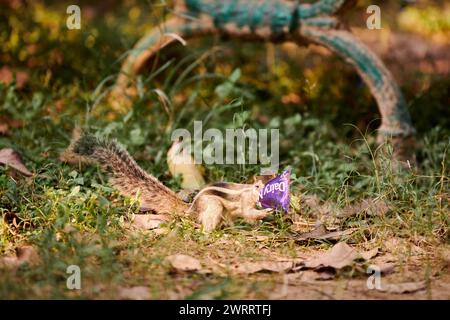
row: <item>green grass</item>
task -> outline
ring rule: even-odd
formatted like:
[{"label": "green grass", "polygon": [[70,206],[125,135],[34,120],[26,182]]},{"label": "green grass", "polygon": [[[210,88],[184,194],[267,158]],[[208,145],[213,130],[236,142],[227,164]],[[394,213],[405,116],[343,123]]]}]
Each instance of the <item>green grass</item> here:
[{"label": "green grass", "polygon": [[[307,69],[303,63],[285,56],[280,48],[275,50],[275,65],[268,65],[265,46],[225,42],[218,51],[211,49],[212,40],[193,41],[188,50],[175,50],[160,57],[161,63],[141,76],[142,89],[128,112],[114,112],[104,99],[120,66],[118,59],[140,35],[133,27],[143,22],[154,23],[153,17],[132,22],[122,13],[111,14],[119,26],[107,33],[106,21],[90,21],[79,35],[71,36],[61,27],[58,39],[40,38],[42,61],[56,45],[65,54],[62,66],[50,61],[46,67],[52,76],[44,82],[45,73],[30,68],[30,79],[25,89],[17,89],[14,84],[0,86],[0,116],[21,121],[22,127],[9,129],[9,135],[0,136],[0,148],[10,147],[20,152],[26,165],[35,175],[28,179],[10,176],[8,168],[0,166],[0,211],[3,216],[13,213],[22,221],[18,229],[0,220],[0,256],[13,254],[14,249],[28,243],[37,246],[41,262],[38,266],[24,265],[12,272],[0,272],[0,298],[116,298],[118,287],[141,285],[149,287],[152,298],[266,298],[278,280],[276,276],[264,274],[238,276],[230,274],[171,274],[164,257],[176,253],[185,253],[204,261],[211,258],[225,265],[255,259],[270,258],[272,254],[295,257],[301,253],[330,248],[330,242],[299,245],[288,238],[293,227],[292,220],[278,214],[255,226],[250,226],[240,221],[207,235],[201,232],[190,219],[176,219],[167,224],[165,234],[130,231],[124,226],[126,218],[137,212],[133,202],[120,196],[107,182],[107,176],[94,166],[72,166],[58,161],[59,154],[68,146],[73,128],[78,125],[87,131],[118,139],[144,168],[174,190],[179,190],[179,178],[169,176],[166,160],[172,130],[178,128],[193,129],[193,119],[205,121],[204,128],[280,128],[280,167],[292,166],[292,193],[301,199],[303,194],[314,195],[340,209],[366,198],[381,198],[392,206],[385,216],[377,217],[359,215],[333,222],[341,229],[357,227],[357,231],[349,237],[348,242],[363,248],[383,246],[386,240],[396,237],[423,248],[431,258],[436,247],[450,245],[449,167],[448,78],[434,77],[430,86],[419,91],[407,83],[403,85],[418,132],[418,166],[411,169],[394,169],[388,145],[379,149],[374,140],[374,129],[378,125],[376,107],[365,87],[354,85],[361,82],[349,67],[334,57],[325,57]],[[259,166],[207,165],[204,178],[209,182],[221,180],[239,182],[247,180],[259,172]],[[82,272],[82,291],[71,291],[66,288],[66,267],[71,264],[80,265]],[[0,24],[26,32],[31,19],[32,12],[11,11],[15,26],[2,16]],[[292,211],[292,217],[314,223],[317,213],[301,205]],[[303,100],[297,104],[281,104],[282,95],[299,92]],[[20,67],[20,43],[17,49],[7,49],[13,66]],[[165,93],[170,103],[163,105],[155,91],[156,87]],[[94,46],[85,47],[86,40],[93,31],[97,35]],[[297,57],[307,58],[307,50],[301,49]],[[268,240],[259,242],[254,239],[259,236],[268,236]],[[208,59],[198,60],[205,52],[209,52]],[[146,5],[139,3],[135,6],[145,10]],[[37,28],[48,29],[43,21]]]}]

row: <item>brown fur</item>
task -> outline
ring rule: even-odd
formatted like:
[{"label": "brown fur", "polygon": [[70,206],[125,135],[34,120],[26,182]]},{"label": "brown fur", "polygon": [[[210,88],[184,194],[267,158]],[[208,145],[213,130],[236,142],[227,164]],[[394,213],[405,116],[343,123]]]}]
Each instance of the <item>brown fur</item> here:
[{"label": "brown fur", "polygon": [[120,147],[115,141],[107,142],[92,136],[84,136],[74,143],[74,152],[79,155],[98,162],[105,169],[111,172],[111,182],[124,196],[135,197],[140,196],[141,205],[143,210],[151,210],[159,214],[193,214],[202,225],[206,231],[214,230],[224,218],[224,214],[229,214],[230,218],[242,217],[250,223],[269,215],[270,210],[259,210],[255,208],[259,197],[259,193],[263,185],[260,181],[250,184],[220,183],[202,189],[191,205],[182,201],[174,192],[161,183],[158,179],[144,171],[134,160],[127,151]]}]

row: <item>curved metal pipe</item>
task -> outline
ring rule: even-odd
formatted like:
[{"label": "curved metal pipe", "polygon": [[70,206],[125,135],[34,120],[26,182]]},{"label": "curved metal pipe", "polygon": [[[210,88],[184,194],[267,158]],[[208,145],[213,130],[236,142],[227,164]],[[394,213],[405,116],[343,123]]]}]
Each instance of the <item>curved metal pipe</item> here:
[{"label": "curved metal pipe", "polygon": [[354,67],[370,89],[372,94],[377,102],[382,119],[382,121],[379,131],[384,135],[389,137],[398,136],[407,136],[414,135],[415,131],[403,96],[398,86],[391,73],[385,66],[381,60],[363,43],[351,33],[345,30],[323,30],[312,28],[306,28],[302,30],[302,36],[312,41],[328,48],[343,58]]},{"label": "curved metal pipe", "polygon": [[185,45],[185,40],[202,35],[207,35],[214,32],[213,24],[202,21],[197,21],[186,23],[178,18],[173,18],[165,22],[154,28],[137,42],[133,49],[131,49],[122,65],[121,69],[117,78],[116,83],[110,95],[110,101],[117,110],[123,109],[124,106],[128,106],[134,96],[136,96],[134,81],[147,61],[157,54],[160,50],[177,41],[181,42]]},{"label": "curved metal pipe", "polygon": [[124,100],[135,95],[133,80],[147,60],[169,44],[174,42],[180,37],[184,39],[211,34],[222,34],[236,38],[255,41],[259,40],[276,42],[294,40],[300,45],[315,43],[325,46],[343,58],[354,67],[368,86],[378,105],[382,119],[379,131],[379,142],[391,137],[397,149],[402,151],[397,154],[398,158],[414,160],[414,137],[415,131],[403,96],[392,75],[377,55],[350,32],[339,28],[340,24],[336,15],[344,8],[356,2],[355,0],[321,0],[312,4],[298,4],[294,2],[261,0],[226,0],[222,1],[204,0],[188,0],[179,2],[177,6],[193,18],[174,18],[162,24],[143,37],[130,52],[123,65],[115,87],[112,93],[112,103],[117,105],[130,103]]}]

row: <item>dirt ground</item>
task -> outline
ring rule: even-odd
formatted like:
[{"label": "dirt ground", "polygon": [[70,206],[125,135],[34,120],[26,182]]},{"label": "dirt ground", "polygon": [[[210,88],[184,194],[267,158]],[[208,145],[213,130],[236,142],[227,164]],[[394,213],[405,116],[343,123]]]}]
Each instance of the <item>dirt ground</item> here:
[{"label": "dirt ground", "polygon": [[[351,279],[324,281],[304,281],[292,280],[287,282],[287,284],[281,284],[275,288],[275,292],[279,293],[279,296],[275,295],[276,299],[325,299],[374,300],[424,300],[429,299],[450,300],[450,274],[431,279],[428,286],[425,281],[424,288],[414,292],[407,292],[399,294],[385,292],[375,289],[367,289],[367,279]],[[396,281],[396,277],[388,275],[382,278],[382,283],[390,283]]]}]

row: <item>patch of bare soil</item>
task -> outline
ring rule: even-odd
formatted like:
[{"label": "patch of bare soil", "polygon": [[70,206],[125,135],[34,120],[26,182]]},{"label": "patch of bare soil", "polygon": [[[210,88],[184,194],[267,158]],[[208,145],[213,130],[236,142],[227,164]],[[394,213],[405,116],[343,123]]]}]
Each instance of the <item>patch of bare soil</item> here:
[{"label": "patch of bare soil", "polygon": [[[374,288],[369,290],[368,285],[368,278],[329,280],[309,280],[307,275],[303,281],[301,276],[299,280],[284,280],[283,283],[277,286],[274,291],[276,292],[272,298],[281,299],[351,299],[364,300],[379,299],[383,300],[420,299],[435,299],[446,300],[450,299],[450,274],[429,279],[429,283],[425,280],[404,282],[399,282],[398,277],[394,275],[381,276],[381,289]],[[416,274],[410,273],[408,278],[415,278]],[[386,287],[386,291],[382,287]]]},{"label": "patch of bare soil", "polygon": [[410,299],[431,299],[446,300],[450,299],[450,250],[446,247],[430,251],[415,247],[406,254],[406,250],[401,253],[403,247],[400,240],[394,238],[386,242],[385,252],[370,260],[370,264],[366,264],[366,269],[352,271],[334,276],[327,276],[326,270],[322,272],[304,270],[297,273],[285,274],[281,276],[274,290],[274,294],[269,298],[278,299],[369,299],[395,300]]}]

